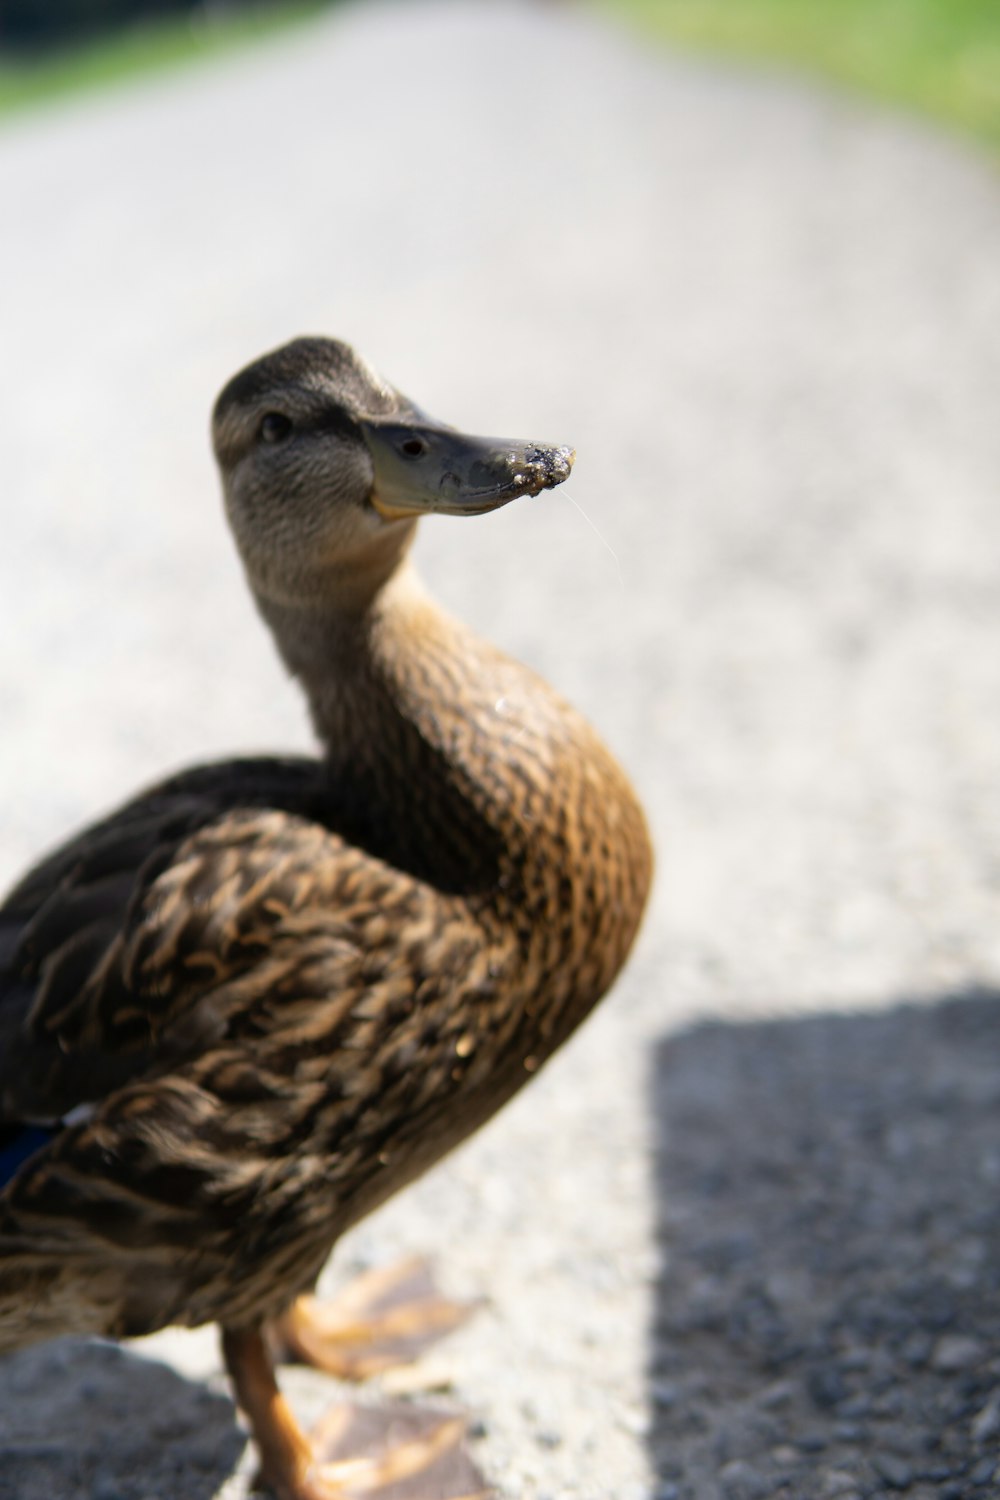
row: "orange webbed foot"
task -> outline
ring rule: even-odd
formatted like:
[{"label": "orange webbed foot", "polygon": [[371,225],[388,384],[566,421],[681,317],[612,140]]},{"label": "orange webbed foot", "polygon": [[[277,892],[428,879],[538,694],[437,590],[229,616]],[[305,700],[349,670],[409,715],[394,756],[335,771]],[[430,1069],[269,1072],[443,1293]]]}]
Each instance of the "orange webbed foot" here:
[{"label": "orange webbed foot", "polygon": [[471,1457],[465,1444],[466,1422],[460,1415],[396,1402],[377,1407],[345,1405],[334,1408],[311,1437],[315,1463],[311,1479],[323,1486],[314,1500],[368,1500],[492,1500],[493,1494]]},{"label": "orange webbed foot", "polygon": [[302,1295],[268,1330],[275,1356],[305,1362],[341,1379],[359,1381],[397,1365],[413,1362],[425,1349],[466,1320],[474,1310],[474,1305],[447,1298],[438,1289],[427,1261],[415,1256],[387,1268],[373,1270],[356,1279],[333,1302]]}]

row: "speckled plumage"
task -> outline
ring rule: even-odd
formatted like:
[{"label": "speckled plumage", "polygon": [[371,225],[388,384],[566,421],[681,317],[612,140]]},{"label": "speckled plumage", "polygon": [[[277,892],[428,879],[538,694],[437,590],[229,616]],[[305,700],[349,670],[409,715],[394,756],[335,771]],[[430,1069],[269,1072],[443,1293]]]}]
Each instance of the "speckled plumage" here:
[{"label": "speckled plumage", "polygon": [[[627,779],[585,721],[541,680],[435,609],[404,561],[413,522],[368,519],[356,572],[375,581],[341,604],[296,614],[293,585],[277,587],[234,521],[251,584],[289,666],[302,680],[325,751],[323,759],[245,760],[197,768],[161,784],[70,842],[25,878],[0,910],[0,1122],[65,1121],[0,1194],[0,1348],[65,1333],[141,1334],[169,1323],[256,1327],[311,1286],[339,1234],[482,1123],[547,1059],[607,989],[630,950],[652,869],[645,823]],[[289,345],[277,370],[261,362],[228,399],[255,414],[324,358]],[[229,436],[220,451],[232,518],[240,462],[267,476],[273,458]],[[348,425],[368,371],[350,389]],[[313,474],[318,452],[296,434]]]}]

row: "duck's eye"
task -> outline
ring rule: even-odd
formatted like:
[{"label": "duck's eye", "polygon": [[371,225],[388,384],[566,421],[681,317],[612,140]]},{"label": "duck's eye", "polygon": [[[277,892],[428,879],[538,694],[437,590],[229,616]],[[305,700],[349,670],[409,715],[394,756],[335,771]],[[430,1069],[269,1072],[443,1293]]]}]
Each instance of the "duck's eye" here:
[{"label": "duck's eye", "polygon": [[293,425],[292,421],[285,413],[275,412],[269,412],[262,417],[258,430],[258,436],[261,441],[267,444],[276,444],[282,442],[290,435]]},{"label": "duck's eye", "polygon": [[424,455],[428,450],[428,444],[424,439],[414,435],[402,442],[399,449],[405,457],[415,459]]}]

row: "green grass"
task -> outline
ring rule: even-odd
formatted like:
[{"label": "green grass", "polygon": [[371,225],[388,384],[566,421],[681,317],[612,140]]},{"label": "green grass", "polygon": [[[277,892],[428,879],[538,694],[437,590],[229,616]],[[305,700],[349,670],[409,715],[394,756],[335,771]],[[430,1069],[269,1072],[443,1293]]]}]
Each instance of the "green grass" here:
[{"label": "green grass", "polygon": [[600,0],[606,10],[631,17],[662,37],[692,47],[779,61],[812,70],[887,101],[913,107],[978,137],[1000,155],[1000,0]]},{"label": "green grass", "polygon": [[286,4],[273,3],[241,12],[212,12],[142,24],[103,39],[34,59],[24,59],[14,54],[0,52],[0,116],[74,92],[104,88],[143,74],[149,74],[212,56],[269,35],[321,10],[325,0],[296,0]]}]

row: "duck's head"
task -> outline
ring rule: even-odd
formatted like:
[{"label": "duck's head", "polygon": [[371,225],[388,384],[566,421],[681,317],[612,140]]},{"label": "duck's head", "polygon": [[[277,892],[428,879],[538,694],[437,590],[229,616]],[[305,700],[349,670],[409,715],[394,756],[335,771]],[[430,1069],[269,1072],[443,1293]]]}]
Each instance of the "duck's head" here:
[{"label": "duck's head", "polygon": [[375,586],[392,572],[408,545],[417,519],[424,514],[478,515],[560,483],[569,475],[574,455],[570,448],[468,436],[432,420],[375,373],[347,344],[324,338],[300,338],[264,356],[236,375],[220,393],[213,414],[213,444],[221,472],[228,516],[252,586],[262,600],[295,605]]}]

